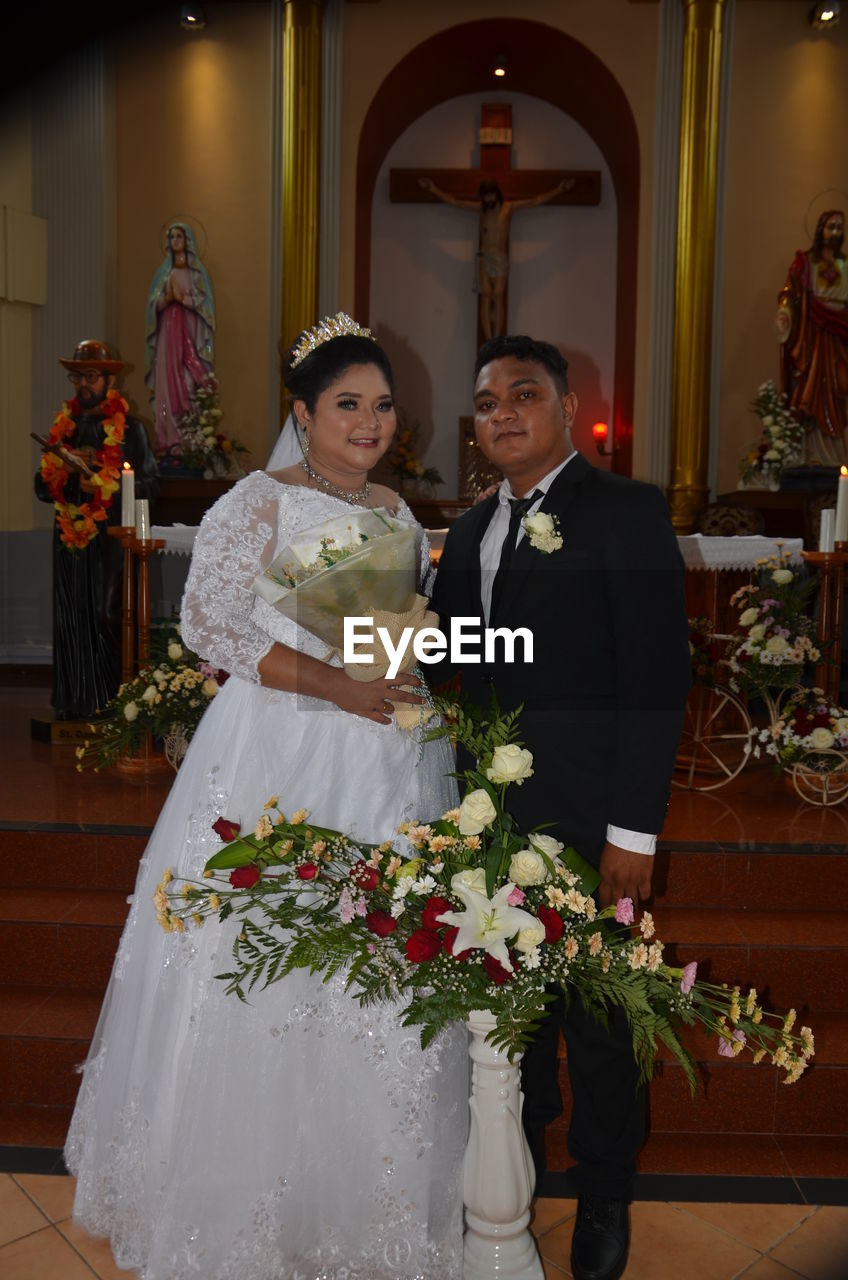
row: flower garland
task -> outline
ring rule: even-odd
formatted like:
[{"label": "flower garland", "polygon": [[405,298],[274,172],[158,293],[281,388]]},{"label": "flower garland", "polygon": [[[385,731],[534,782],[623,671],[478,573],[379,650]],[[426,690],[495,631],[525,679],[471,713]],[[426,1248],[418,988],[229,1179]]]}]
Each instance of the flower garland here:
[{"label": "flower garland", "polygon": [[[97,523],[105,521],[115,493],[120,488],[121,445],[125,436],[128,405],[118,391],[108,390],[103,421],[104,438],[102,447],[95,453],[97,467],[89,478],[97,491],[85,502],[80,505],[64,501],[64,489],[72,469],[64,458],[53,452],[42,453],[40,473],[53,499],[61,541],[72,550],[83,549],[97,536]],[[50,429],[49,438],[51,445],[61,446],[77,430],[74,418],[83,412],[77,397],[64,405]]]}]

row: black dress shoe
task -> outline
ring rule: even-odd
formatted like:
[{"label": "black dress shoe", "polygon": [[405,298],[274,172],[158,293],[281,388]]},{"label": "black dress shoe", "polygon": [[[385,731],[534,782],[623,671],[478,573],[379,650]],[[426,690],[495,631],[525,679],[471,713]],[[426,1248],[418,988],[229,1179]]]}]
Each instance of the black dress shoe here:
[{"label": "black dress shoe", "polygon": [[571,1249],[570,1264],[574,1280],[619,1280],[626,1267],[630,1237],[628,1206],[625,1202],[594,1195],[581,1195],[578,1200],[577,1214]]}]

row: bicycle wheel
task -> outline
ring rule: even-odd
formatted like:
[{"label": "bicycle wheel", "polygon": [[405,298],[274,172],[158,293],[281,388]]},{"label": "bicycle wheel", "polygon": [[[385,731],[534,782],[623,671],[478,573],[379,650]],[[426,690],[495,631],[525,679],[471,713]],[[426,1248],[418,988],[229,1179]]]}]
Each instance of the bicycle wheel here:
[{"label": "bicycle wheel", "polygon": [[674,785],[689,790],[709,791],[725,785],[739,774],[748,761],[752,747],[752,723],[745,705],[731,690],[721,686],[711,687],[696,683],[690,691],[684,715],[684,721],[675,766]]}]

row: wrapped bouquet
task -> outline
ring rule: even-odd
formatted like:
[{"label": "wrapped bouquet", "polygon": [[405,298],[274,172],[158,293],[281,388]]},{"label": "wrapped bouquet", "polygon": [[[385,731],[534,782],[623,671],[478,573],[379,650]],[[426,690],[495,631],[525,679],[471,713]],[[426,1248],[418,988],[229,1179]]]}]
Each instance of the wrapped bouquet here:
[{"label": "wrapped bouquet", "polygon": [[320,826],[303,810],[285,816],[272,796],[251,832],[222,817],[214,825],[225,846],[208,860],[202,880],[178,882],[166,870],[154,898],[160,924],[168,931],[184,932],[214,916],[239,919],[232,970],[217,976],[240,998],[301,966],[327,978],[344,971],[351,994],[361,1002],[396,1001],[404,1024],[420,1026],[423,1046],[449,1023],[482,1009],[496,1020],[487,1039],[512,1056],[526,1048],[557,988],[605,1021],[616,1004],[626,1010],[643,1079],[651,1078],[659,1039],[673,1050],[695,1088],[694,1064],[678,1033],[683,1026],[699,1023],[718,1037],[720,1054],[735,1057],[745,1049],[785,1069],[787,1084],[798,1080],[814,1050],[810,1028],[794,1033],[795,1011],[785,1016],[764,1011],[755,991],[698,981],[695,962],[682,967],[667,964],[649,912],[643,912],[634,931],[635,911],[629,898],[602,910],[594,900],[599,874],[572,849],[542,831],[522,832],[506,808],[506,792],[533,774],[533,756],[517,739],[517,714],[484,719],[462,708],[451,708],[452,722],[430,734],[451,733],[477,761],[463,776],[468,789],[460,807],[432,820],[406,824],[380,845],[359,843],[341,832]]},{"label": "wrapped bouquet", "polygon": [[[367,617],[373,620],[373,643],[357,642],[357,660],[344,663],[347,671],[354,679],[371,680],[387,675],[391,658],[377,631],[379,627],[395,646],[406,629],[408,638],[399,662],[400,672],[411,672],[414,667],[413,640],[420,629],[437,624],[436,615],[427,612],[427,599],[416,592],[419,569],[415,529],[383,508],[352,512],[304,531],[279,553],[254,583],[254,592],[280,612],[328,644],[328,656],[344,651],[344,618]],[[398,702],[394,711],[401,728],[413,728],[433,714],[431,708]]]}]

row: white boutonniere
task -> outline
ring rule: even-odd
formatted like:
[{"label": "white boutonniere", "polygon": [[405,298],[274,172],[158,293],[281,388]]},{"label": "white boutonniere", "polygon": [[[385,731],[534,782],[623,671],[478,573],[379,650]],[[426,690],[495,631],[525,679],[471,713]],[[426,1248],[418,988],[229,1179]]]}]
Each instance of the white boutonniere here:
[{"label": "white boutonniere", "polygon": [[563,547],[563,540],[559,532],[559,521],[557,516],[538,511],[536,513],[527,515],[522,519],[522,526],[533,548],[542,552],[547,555]]}]

